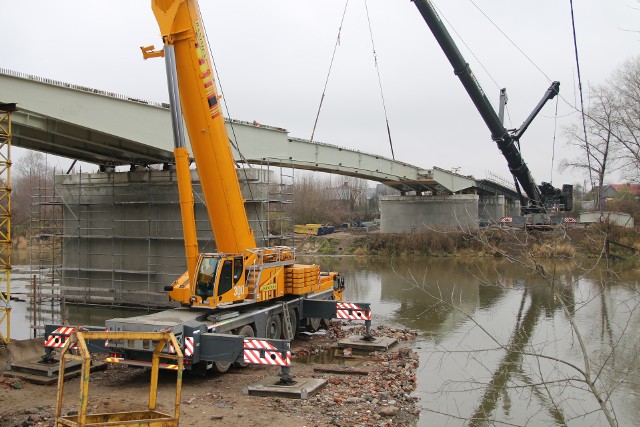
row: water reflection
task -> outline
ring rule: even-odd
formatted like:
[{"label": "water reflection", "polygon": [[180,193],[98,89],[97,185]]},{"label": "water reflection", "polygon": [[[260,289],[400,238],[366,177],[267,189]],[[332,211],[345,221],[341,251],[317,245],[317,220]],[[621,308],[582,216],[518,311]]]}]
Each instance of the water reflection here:
[{"label": "water reflection", "polygon": [[491,425],[497,422],[519,424],[598,425],[606,421],[584,383],[566,379],[580,378],[580,374],[564,361],[580,368],[584,366],[577,339],[569,320],[575,321],[584,337],[594,376],[601,388],[613,391],[611,396],[620,425],[633,425],[640,411],[639,376],[635,367],[640,348],[636,338],[639,323],[637,282],[638,270],[635,265],[617,264],[594,268],[592,260],[524,266],[502,259],[386,258],[364,258],[331,257],[306,259],[345,274],[349,286],[345,295],[348,300],[373,302],[374,321],[392,323],[421,331],[421,364],[418,394],[425,409],[420,425]]},{"label": "water reflection", "polygon": [[[375,323],[384,323],[419,330],[420,336],[417,346],[421,358],[417,395],[424,410],[419,425],[487,425],[505,422],[517,425],[534,424],[600,425],[605,422],[592,395],[578,382],[567,383],[566,378],[577,375],[575,370],[552,359],[544,359],[522,353],[539,353],[583,367],[582,355],[569,321],[579,324],[598,383],[609,391],[620,425],[635,425],[635,420],[640,419],[640,376],[637,369],[640,349],[637,333],[640,329],[640,296],[637,283],[640,271],[634,264],[612,264],[605,268],[593,268],[594,260],[542,264],[531,268],[501,259],[462,259],[415,257],[394,258],[330,257],[301,257],[300,262],[318,263],[325,269],[339,271],[345,276],[348,286],[345,293],[346,300],[372,303]],[[100,325],[108,318],[132,316],[141,312],[94,307],[67,306],[69,323]],[[18,331],[13,338],[29,338],[30,305],[28,301],[13,304],[12,324]],[[16,267],[13,272],[12,289],[28,298],[29,268]],[[561,301],[568,307],[565,314]]]}]

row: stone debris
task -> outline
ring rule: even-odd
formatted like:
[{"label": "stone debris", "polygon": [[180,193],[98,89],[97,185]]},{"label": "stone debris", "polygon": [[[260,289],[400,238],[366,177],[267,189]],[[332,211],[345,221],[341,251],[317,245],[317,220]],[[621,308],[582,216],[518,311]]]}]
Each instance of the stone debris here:
[{"label": "stone debris", "polygon": [[[317,395],[302,401],[286,399],[267,399],[267,404],[274,410],[287,411],[292,414],[300,415],[309,420],[309,425],[322,425],[327,416],[333,426],[411,426],[416,424],[420,412],[416,405],[417,398],[410,395],[416,388],[416,373],[419,363],[417,356],[406,343],[415,339],[416,332],[405,329],[397,329],[379,326],[372,330],[373,336],[393,336],[406,345],[386,352],[374,352],[371,356],[380,361],[366,361],[356,367],[370,371],[369,375],[357,377],[332,374],[316,373],[312,377],[328,379],[328,386]],[[327,337],[333,340],[364,332],[364,325],[342,325],[337,323],[331,323]],[[313,348],[324,352],[328,348],[322,346]]]},{"label": "stone debris", "polygon": [[[205,378],[189,375],[185,379],[182,400],[182,414],[181,425],[199,425],[204,419],[213,425],[234,424],[240,426],[254,425],[255,419],[271,412],[290,415],[292,419],[303,419],[307,427],[327,425],[357,427],[416,426],[420,410],[416,406],[417,397],[411,396],[416,387],[416,372],[419,364],[418,356],[410,350],[417,332],[406,329],[377,326],[371,329],[372,335],[397,338],[399,344],[385,352],[364,353],[354,348],[346,359],[343,350],[335,347],[337,340],[349,336],[365,334],[364,326],[356,323],[329,322],[325,334],[313,334],[294,341],[292,351],[294,357],[293,376],[327,379],[327,386],[316,395],[304,400],[270,397],[250,397],[242,395],[242,385],[274,373],[271,368],[257,367],[236,370],[224,375],[209,375]],[[102,373],[92,374],[92,386],[107,392],[107,398],[103,395],[98,404],[90,405],[90,412],[109,412],[127,410],[131,399],[111,392],[124,386],[133,394],[131,387],[146,398],[148,391],[148,370],[131,368],[115,364]],[[3,378],[0,383],[4,391],[0,395],[0,402],[6,405],[20,393],[35,388],[48,395],[45,405],[19,410],[0,410],[0,426],[54,426],[55,388],[23,384],[13,378]],[[349,375],[332,372],[314,372],[314,358],[317,366],[364,371],[362,375]],[[140,401],[133,400],[132,406],[138,410]],[[198,424],[194,424],[195,414],[200,414]],[[336,358],[329,357],[332,351]]]}]

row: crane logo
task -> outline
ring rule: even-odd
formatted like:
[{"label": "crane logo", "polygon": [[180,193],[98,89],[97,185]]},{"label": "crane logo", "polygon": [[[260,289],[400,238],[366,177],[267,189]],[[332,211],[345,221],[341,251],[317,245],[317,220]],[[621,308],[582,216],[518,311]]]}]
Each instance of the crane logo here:
[{"label": "crane logo", "polygon": [[211,116],[211,118],[215,118],[221,115],[220,107],[218,101],[215,84],[209,63],[206,42],[203,35],[202,28],[199,21],[195,21],[195,29],[197,42],[195,47],[200,69],[205,92],[207,98]]}]

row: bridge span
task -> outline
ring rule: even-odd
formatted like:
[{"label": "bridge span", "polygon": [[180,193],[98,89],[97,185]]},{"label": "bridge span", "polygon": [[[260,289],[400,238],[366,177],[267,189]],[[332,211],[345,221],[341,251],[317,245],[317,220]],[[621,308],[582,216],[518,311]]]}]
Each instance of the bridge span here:
[{"label": "bridge span", "polygon": [[[19,112],[13,114],[13,141],[14,145],[101,165],[140,165],[173,163],[173,146],[169,105],[137,99],[121,95],[8,70],[0,69],[0,102],[18,103]],[[231,137],[235,136],[233,155],[239,163],[245,161],[250,164],[264,164],[346,175],[380,182],[404,192],[411,191],[441,193],[455,193],[477,186],[474,178],[453,173],[437,167],[426,169],[384,157],[332,145],[289,136],[287,129],[237,120],[227,120],[227,126]]]}]

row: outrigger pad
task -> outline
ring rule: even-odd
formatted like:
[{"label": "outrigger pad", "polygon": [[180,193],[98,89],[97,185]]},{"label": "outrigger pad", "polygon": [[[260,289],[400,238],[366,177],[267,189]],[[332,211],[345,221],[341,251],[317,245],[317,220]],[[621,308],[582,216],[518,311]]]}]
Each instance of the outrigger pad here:
[{"label": "outrigger pad", "polygon": [[268,377],[263,379],[260,383],[245,387],[243,391],[245,395],[260,396],[273,396],[305,400],[315,394],[327,384],[327,379],[309,378],[304,378],[296,377],[296,383],[292,385],[277,385],[280,381],[280,377]]}]

